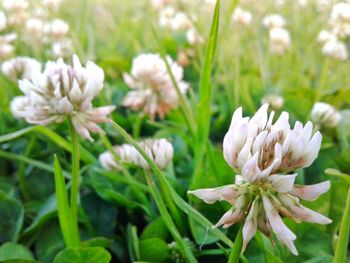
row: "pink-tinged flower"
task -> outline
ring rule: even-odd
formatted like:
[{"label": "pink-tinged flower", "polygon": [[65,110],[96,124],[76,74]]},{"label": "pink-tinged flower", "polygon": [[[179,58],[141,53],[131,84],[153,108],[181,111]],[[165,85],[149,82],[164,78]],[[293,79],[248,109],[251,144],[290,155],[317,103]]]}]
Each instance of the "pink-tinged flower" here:
[{"label": "pink-tinged flower", "polygon": [[329,104],[322,102],[316,102],[313,107],[311,113],[311,120],[315,123],[322,126],[329,128],[333,128],[337,126],[341,120],[341,115],[337,110],[336,108]]},{"label": "pink-tinged flower", "polygon": [[279,55],[283,55],[290,46],[291,44],[291,40],[289,32],[286,29],[282,28],[272,28],[269,33],[269,38],[270,52],[273,54]]},{"label": "pink-tinged flower", "polygon": [[[107,170],[120,170],[120,163],[127,163],[142,167],[142,168],[149,169],[147,162],[133,146],[129,144],[120,145],[114,146],[114,151],[119,160],[116,160],[114,155],[108,151],[103,153],[99,156],[99,160],[102,166]],[[168,140],[164,139],[149,139],[139,142],[139,144],[148,155],[157,165],[160,169],[164,169],[169,163],[173,157],[173,146]]]},{"label": "pink-tinged flower", "polygon": [[[132,68],[130,74],[124,74],[124,81],[132,90],[125,97],[123,101],[123,106],[131,108],[132,110],[141,111],[153,118],[157,115],[162,119],[163,119],[170,109],[177,107],[179,98],[172,81],[169,75],[164,60],[157,54],[141,54],[134,59],[132,63]],[[188,88],[188,84],[183,79],[183,68],[176,63],[168,55],[167,60],[175,79],[182,94],[185,94]]]},{"label": "pink-tinged flower", "polygon": [[8,77],[9,78],[15,81],[22,79],[26,79],[30,80],[32,76],[33,75],[40,74],[41,70],[41,63],[38,61],[34,59],[27,57],[16,57],[14,58],[6,61],[2,63],[1,67],[2,73]]},{"label": "pink-tinged flower", "polygon": [[278,28],[282,28],[285,26],[286,22],[284,18],[281,15],[277,14],[273,14],[265,16],[262,22],[265,27],[269,29]]},{"label": "pink-tinged flower", "polygon": [[288,173],[300,168],[308,167],[317,157],[321,143],[321,135],[318,131],[312,136],[312,123],[308,122],[304,127],[300,122],[296,122],[294,129],[290,128],[288,113],[283,112],[274,124],[273,121],[274,114],[273,110],[268,116],[268,104],[264,104],[252,118],[242,116],[242,108],[237,109],[233,115],[231,125],[224,139],[223,147],[225,160],[237,173],[234,184],[216,188],[194,190],[189,192],[209,204],[223,200],[232,205],[231,209],[225,213],[215,226],[228,227],[239,221],[244,221],[243,230],[243,249],[259,229],[267,235],[272,231],[280,241],[288,247],[293,254],[298,254],[293,242],[297,238],[283,222],[281,216],[289,217],[297,222],[303,221],[321,224],[330,224],[331,220],[303,206],[300,202],[300,198],[306,200],[313,200],[330,189],[330,181],[313,185],[303,186],[293,184],[297,175]]},{"label": "pink-tinged flower", "polygon": [[238,7],[239,8],[236,8],[232,16],[232,18],[234,22],[240,25],[249,25],[251,23],[252,19],[252,14],[248,11],[242,9]]},{"label": "pink-tinged flower", "polygon": [[92,140],[89,132],[94,132],[103,133],[103,130],[96,124],[110,121],[107,115],[115,109],[115,106],[106,106],[97,108],[93,108],[92,103],[93,98],[100,92],[103,87],[104,74],[102,69],[89,60],[84,68],[80,62],[78,56],[73,56],[73,65],[67,65],[61,58],[55,62],[47,62],[43,72],[31,76],[31,80],[25,79],[19,81],[19,86],[25,96],[16,97],[12,105],[12,110],[15,116],[22,117],[29,123],[43,125],[47,125],[54,122],[60,123],[69,116],[77,132],[83,137]]}]

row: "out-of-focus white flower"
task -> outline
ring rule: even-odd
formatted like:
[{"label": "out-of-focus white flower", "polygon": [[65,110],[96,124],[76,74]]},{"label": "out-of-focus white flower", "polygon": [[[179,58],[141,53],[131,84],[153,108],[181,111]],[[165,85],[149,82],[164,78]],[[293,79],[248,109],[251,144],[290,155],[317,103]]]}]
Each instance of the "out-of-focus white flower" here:
[{"label": "out-of-focus white flower", "polygon": [[286,23],[284,18],[280,15],[276,14],[272,14],[264,17],[263,21],[263,25],[267,28],[271,29],[274,28],[280,28],[284,27]]},{"label": "out-of-focus white flower", "polygon": [[298,0],[298,5],[301,7],[305,7],[309,4],[309,0]]},{"label": "out-of-focus white flower", "polygon": [[17,35],[14,33],[8,33],[10,34],[2,35],[0,37],[0,59],[5,59],[9,57],[13,53],[14,49],[13,45],[11,43],[16,39]]},{"label": "out-of-focus white flower", "polygon": [[285,5],[285,0],[276,0],[275,3],[276,6],[281,7]]},{"label": "out-of-focus white flower", "polygon": [[252,14],[248,11],[246,11],[240,8],[236,8],[232,16],[233,21],[238,24],[243,25],[247,25],[251,23],[252,19]]},{"label": "out-of-focus white flower", "polygon": [[52,51],[53,55],[57,58],[61,57],[65,58],[70,57],[73,53],[73,44],[71,40],[69,39],[64,39],[57,42],[53,43],[52,47]]},{"label": "out-of-focus white flower", "polygon": [[315,123],[322,126],[329,128],[333,128],[337,126],[341,120],[341,115],[332,105],[322,102],[316,102],[313,107],[311,113],[311,120]]},{"label": "out-of-focus white flower", "polygon": [[270,52],[274,54],[280,55],[284,54],[286,50],[290,47],[291,41],[289,32],[285,29],[281,28],[272,28],[269,33]]},{"label": "out-of-focus white flower", "polygon": [[30,36],[31,37],[33,36],[38,37],[42,35],[43,33],[44,24],[42,19],[38,18],[29,18],[26,22],[25,28],[27,32]]},{"label": "out-of-focus white flower", "polygon": [[267,114],[268,104],[264,104],[252,118],[242,117],[242,108],[237,109],[233,115],[231,125],[228,132],[225,136],[223,144],[225,161],[240,174],[236,176],[236,183],[216,188],[203,189],[188,191],[209,204],[223,200],[231,204],[232,208],[223,215],[216,225],[226,228],[239,221],[244,220],[243,233],[243,250],[258,229],[267,234],[274,232],[277,238],[290,249],[293,254],[298,254],[293,242],[296,238],[295,234],[284,224],[280,215],[291,218],[297,222],[304,221],[322,224],[330,224],[331,220],[303,206],[300,202],[299,198],[306,200],[313,200],[330,189],[330,181],[312,185],[302,186],[293,184],[297,174],[284,174],[295,169],[309,166],[317,157],[321,143],[321,134],[317,131],[312,137],[312,123],[308,122],[304,128],[300,122],[296,123],[294,129],[289,128],[288,113],[283,112],[276,122],[272,124],[274,113]]},{"label": "out-of-focus white flower", "polygon": [[7,19],[5,14],[3,13],[5,12],[0,12],[0,31],[2,31],[6,28],[7,24]]},{"label": "out-of-focus white flower", "polygon": [[[102,166],[107,170],[119,170],[121,162],[132,164],[143,168],[148,169],[149,167],[146,161],[140,154],[132,145],[128,144],[124,144],[113,147],[114,151],[118,158],[118,160],[115,159],[113,154],[109,152],[104,152],[99,156],[99,160]],[[173,157],[173,146],[168,140],[164,139],[148,139],[143,141],[139,142],[139,145],[156,164],[160,169],[164,169],[169,163]]]},{"label": "out-of-focus white flower", "polygon": [[159,25],[162,27],[167,28],[171,28],[172,24],[173,17],[174,17],[176,12],[174,8],[169,6],[161,10],[159,14]]},{"label": "out-of-focus white flower", "polygon": [[171,3],[171,0],[151,0],[151,3],[154,8],[158,10],[160,10],[164,8],[166,6]]},{"label": "out-of-focus white flower", "polygon": [[41,63],[38,61],[34,59],[27,57],[17,57],[6,61],[2,63],[1,67],[2,73],[8,77],[9,78],[15,81],[22,79],[26,79],[31,80],[32,75],[35,74],[35,75],[40,74],[41,70]]},{"label": "out-of-focus white flower", "polygon": [[27,9],[29,5],[27,1],[25,0],[3,0],[2,4],[5,10],[11,12],[11,13],[15,13],[23,11]]},{"label": "out-of-focus white flower", "polygon": [[58,10],[63,1],[61,0],[42,0],[42,5],[46,8],[52,11],[54,11]]},{"label": "out-of-focus white flower", "polygon": [[194,28],[189,28],[191,29],[187,30],[186,35],[187,41],[192,45],[200,44],[204,43],[204,39],[200,33]]},{"label": "out-of-focus white flower", "polygon": [[277,110],[275,111],[282,109],[282,108],[284,105],[284,98],[278,95],[272,94],[265,96],[261,99],[261,103],[264,104],[266,103],[270,105],[272,109],[273,110]]},{"label": "out-of-focus white flower", "polygon": [[171,26],[172,30],[177,31],[185,31],[191,29],[193,26],[193,24],[190,18],[183,12],[177,12],[171,21]]},{"label": "out-of-focus white flower", "polygon": [[89,132],[94,132],[103,133],[103,130],[96,124],[111,121],[106,116],[114,110],[115,106],[109,106],[93,108],[92,103],[93,98],[98,94],[103,87],[104,74],[102,69],[89,60],[84,68],[80,62],[78,56],[73,56],[73,67],[64,63],[63,59],[60,59],[55,62],[47,62],[43,72],[32,76],[31,80],[26,79],[19,81],[19,86],[25,96],[15,98],[17,105],[26,105],[22,111],[17,111],[14,116],[22,116],[29,123],[42,125],[46,125],[55,122],[62,122],[65,118],[69,117],[77,132],[83,137],[92,140]]},{"label": "out-of-focus white flower", "polygon": [[329,21],[332,26],[333,30],[333,31],[337,36],[341,36],[342,37],[350,35],[350,3],[341,2],[336,4],[335,4],[332,9]]},{"label": "out-of-focus white flower", "polygon": [[335,41],[337,40],[336,36],[332,33],[326,30],[322,30],[318,35],[317,40],[317,42],[323,44],[329,41]]},{"label": "out-of-focus white flower", "polygon": [[25,96],[18,96],[11,100],[10,104],[10,108],[11,112],[15,118],[24,118],[26,115],[26,109],[29,105],[30,103],[29,98],[28,98]]},{"label": "out-of-focus white flower", "polygon": [[[168,73],[166,66],[162,58],[157,54],[142,54],[133,59],[132,66],[130,74],[124,74],[124,81],[132,90],[126,95],[123,101],[123,105],[132,109],[133,110],[141,110],[152,118],[156,115],[163,119],[165,115],[170,109],[177,107],[179,98],[175,88]],[[167,55],[167,60],[175,79],[182,94],[185,94],[188,88],[188,84],[183,79],[183,69]]]},{"label": "out-of-focus white flower", "polygon": [[347,59],[348,57],[348,53],[346,45],[343,42],[339,41],[335,40],[337,41],[329,41],[325,43],[322,49],[322,52],[325,56],[330,57],[334,59],[343,61]]},{"label": "out-of-focus white flower", "polygon": [[60,19],[54,19],[54,20],[50,22],[44,26],[44,32],[49,36],[55,39],[58,39],[66,36],[69,31],[69,25],[64,21]]}]

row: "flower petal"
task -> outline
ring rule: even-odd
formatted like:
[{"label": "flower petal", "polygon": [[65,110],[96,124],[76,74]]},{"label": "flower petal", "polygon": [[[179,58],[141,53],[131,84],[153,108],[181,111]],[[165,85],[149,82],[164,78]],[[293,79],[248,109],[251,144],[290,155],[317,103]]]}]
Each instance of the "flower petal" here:
[{"label": "flower petal", "polygon": [[291,194],[305,200],[312,201],[316,199],[322,194],[326,192],[330,189],[331,183],[330,185],[330,181],[324,181],[326,182],[318,183],[319,184],[301,186],[299,185],[294,185],[290,193]]},{"label": "flower petal", "polygon": [[192,191],[188,191],[188,194],[192,194],[203,200],[205,202],[209,204],[212,204],[216,202],[216,201],[220,201],[224,200],[230,203],[233,203],[234,199],[235,198],[237,193],[236,192],[233,188],[233,185],[226,185],[226,186],[215,188],[200,189]]},{"label": "flower petal", "polygon": [[292,190],[296,176],[297,176],[297,174],[285,175],[280,175],[274,174],[276,175],[270,175],[268,178],[268,179],[272,184],[272,185],[278,192],[282,193],[289,192]]}]

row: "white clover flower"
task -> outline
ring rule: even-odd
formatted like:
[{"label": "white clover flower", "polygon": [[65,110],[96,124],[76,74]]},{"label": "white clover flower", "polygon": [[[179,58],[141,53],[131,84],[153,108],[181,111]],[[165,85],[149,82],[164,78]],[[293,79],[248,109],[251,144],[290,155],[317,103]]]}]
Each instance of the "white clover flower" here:
[{"label": "white clover flower", "polygon": [[268,234],[272,231],[280,241],[288,247],[293,254],[298,254],[293,242],[297,238],[282,221],[281,215],[291,218],[297,222],[304,221],[322,224],[330,224],[331,220],[303,206],[300,202],[299,198],[306,200],[314,200],[323,193],[329,190],[330,186],[329,181],[313,185],[302,186],[294,184],[296,174],[285,174],[299,168],[307,167],[314,161],[318,154],[322,138],[318,131],[312,136],[312,123],[308,122],[304,127],[297,121],[293,130],[288,123],[289,113],[283,112],[275,123],[272,123],[274,112],[267,114],[268,104],[264,104],[252,118],[242,116],[242,108],[237,109],[233,115],[229,130],[225,136],[223,144],[225,161],[238,173],[235,184],[227,185],[217,188],[201,189],[189,192],[209,204],[223,200],[231,204],[232,208],[223,215],[216,225],[226,228],[239,221],[244,221],[243,232],[243,250],[258,229]]},{"label": "white clover flower", "polygon": [[273,111],[274,110],[280,110],[284,105],[284,98],[278,95],[272,94],[265,96],[261,99],[261,103],[264,104],[266,103],[270,105]]},{"label": "white clover flower", "polygon": [[193,24],[190,18],[183,12],[177,12],[171,21],[171,27],[173,31],[185,31],[191,29],[193,26]]},{"label": "white clover flower", "polygon": [[16,102],[14,105],[21,105],[20,101],[22,98],[22,105],[27,105],[22,112],[18,112],[14,115],[21,116],[29,123],[42,125],[46,125],[55,122],[61,122],[69,116],[77,132],[83,137],[92,140],[89,132],[94,132],[103,133],[103,130],[96,124],[110,121],[106,116],[116,108],[112,106],[93,108],[92,103],[93,98],[100,92],[103,87],[104,74],[102,69],[89,60],[84,68],[80,62],[78,56],[73,56],[73,67],[64,63],[63,59],[60,59],[55,62],[47,62],[43,72],[36,75],[32,75],[32,80],[26,79],[19,81],[19,86],[25,96],[15,98]]},{"label": "white clover flower", "polygon": [[44,24],[43,20],[39,18],[30,18],[26,21],[25,28],[27,32],[30,36],[30,37],[34,36],[38,37],[42,35],[43,34]]},{"label": "white clover flower", "polygon": [[73,44],[71,40],[69,39],[64,39],[57,42],[53,43],[52,47],[52,51],[53,55],[57,58],[61,57],[66,58],[72,56],[73,52]]},{"label": "white clover flower", "polygon": [[27,57],[16,57],[14,58],[6,61],[2,63],[1,68],[3,74],[14,81],[25,79],[31,80],[32,76],[35,75],[40,74],[41,70],[41,63],[38,61],[34,59]]},{"label": "white clover flower", "polygon": [[6,28],[7,24],[7,20],[6,16],[4,12],[0,12],[0,31],[2,31]]},{"label": "white clover flower", "polygon": [[[122,162],[131,164],[142,167],[142,168],[149,169],[147,162],[133,146],[129,144],[120,145],[114,146],[114,150],[119,160],[115,160],[113,154],[109,152],[104,152],[99,156],[99,160],[102,166],[107,170],[119,170]],[[164,169],[171,161],[173,157],[173,146],[168,140],[164,139],[149,139],[139,142],[140,147],[144,150],[151,159],[160,169]]]},{"label": "white clover flower", "polygon": [[159,25],[162,27],[167,28],[171,28],[172,26],[172,21],[174,17],[176,12],[174,8],[169,6],[161,10],[159,14]]},{"label": "white clover flower", "polygon": [[270,53],[280,55],[284,54],[291,44],[290,34],[289,33],[286,29],[280,28],[272,28],[269,33],[269,37]]},{"label": "white clover flower", "polygon": [[[123,101],[123,106],[131,108],[133,110],[141,110],[146,114],[153,118],[157,115],[162,119],[164,118],[166,113],[171,109],[177,107],[179,98],[174,87],[163,60],[158,54],[142,54],[133,59],[132,66],[130,74],[124,74],[124,81],[132,90],[125,97]],[[189,86],[183,79],[183,69],[167,55],[167,60],[176,81],[181,92],[185,94]]]},{"label": "white clover flower", "polygon": [[263,18],[263,22],[262,22],[265,27],[269,29],[276,28],[280,28],[284,27],[286,23],[284,18],[281,15],[277,14],[270,14],[272,15],[268,15]]},{"label": "white clover flower", "polygon": [[42,5],[46,8],[50,10],[54,11],[58,10],[63,1],[64,0],[42,0]]},{"label": "white clover flower", "polygon": [[333,31],[337,36],[341,36],[342,37],[350,35],[350,3],[341,2],[336,4],[332,7],[332,9],[329,21],[332,27],[333,27]]},{"label": "white clover flower", "polygon": [[187,30],[186,35],[187,41],[192,45],[200,44],[204,43],[204,39],[200,33],[194,28],[189,28],[191,29]]},{"label": "white clover flower", "polygon": [[60,19],[54,19],[54,20],[50,22],[44,26],[44,32],[50,37],[54,39],[58,39],[64,37],[68,34],[69,30],[69,25],[64,21]]},{"label": "white clover flower", "polygon": [[325,44],[327,42],[332,41],[336,41],[337,39],[335,35],[333,33],[326,30],[322,30],[318,35],[317,37],[317,41],[318,43]]},{"label": "white clover flower", "polygon": [[151,0],[151,4],[155,9],[160,10],[164,8],[166,6],[171,3],[171,0]]},{"label": "white clover flower", "polygon": [[311,120],[315,123],[322,126],[329,128],[333,128],[337,126],[340,123],[341,119],[341,115],[336,109],[336,108],[329,104],[322,102],[316,102],[313,107],[311,113]]},{"label": "white clover flower", "polygon": [[337,60],[343,61],[347,59],[348,57],[348,53],[346,45],[343,42],[339,41],[335,40],[337,41],[329,41],[325,43],[322,49],[322,53],[326,56]]},{"label": "white clover flower", "polygon": [[232,18],[235,23],[242,25],[249,25],[251,23],[252,19],[252,14],[248,11],[246,11],[238,7],[238,8],[235,9],[233,15],[232,13]]},{"label": "white clover flower", "polygon": [[2,3],[4,9],[10,12],[14,13],[23,11],[27,9],[29,5],[27,1],[25,0],[3,0]]},{"label": "white clover flower", "polygon": [[17,37],[18,36],[14,33],[8,33],[10,34],[0,35],[0,59],[5,59],[12,55],[14,48],[12,44],[11,44]]},{"label": "white clover flower", "polygon": [[11,100],[10,105],[10,110],[14,117],[17,118],[25,118],[25,117],[27,113],[26,111],[28,106],[29,106],[30,102],[29,98],[25,96],[18,96]]}]

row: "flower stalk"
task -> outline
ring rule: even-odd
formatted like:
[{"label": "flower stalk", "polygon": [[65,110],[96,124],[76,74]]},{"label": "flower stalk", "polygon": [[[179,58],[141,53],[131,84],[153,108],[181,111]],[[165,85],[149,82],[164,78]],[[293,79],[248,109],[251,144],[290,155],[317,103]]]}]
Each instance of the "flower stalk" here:
[{"label": "flower stalk", "polygon": [[235,241],[232,247],[228,261],[228,263],[238,263],[239,258],[242,252],[243,240],[242,232],[243,228],[242,226],[241,226],[238,233],[237,233]]}]

